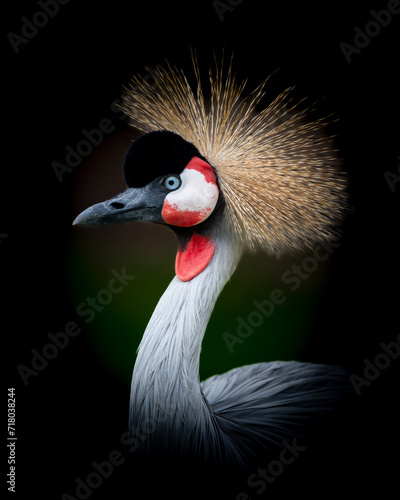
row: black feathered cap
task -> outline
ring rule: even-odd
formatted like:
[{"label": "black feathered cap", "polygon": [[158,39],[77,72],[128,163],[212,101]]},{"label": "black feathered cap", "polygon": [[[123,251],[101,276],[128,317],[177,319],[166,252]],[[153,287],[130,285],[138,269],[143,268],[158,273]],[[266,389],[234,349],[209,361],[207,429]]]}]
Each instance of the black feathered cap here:
[{"label": "black feathered cap", "polygon": [[180,174],[192,158],[196,156],[203,159],[196,147],[173,132],[165,131],[155,131],[140,136],[131,146],[126,155],[124,162],[123,169],[125,181],[128,186],[136,188],[144,186],[158,177],[171,174]]}]

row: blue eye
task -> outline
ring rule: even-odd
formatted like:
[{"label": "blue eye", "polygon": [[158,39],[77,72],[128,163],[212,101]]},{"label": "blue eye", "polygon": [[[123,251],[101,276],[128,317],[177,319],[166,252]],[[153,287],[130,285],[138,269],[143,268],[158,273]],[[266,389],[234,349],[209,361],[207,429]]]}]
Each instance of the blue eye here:
[{"label": "blue eye", "polygon": [[164,178],[162,182],[164,186],[170,190],[174,190],[178,189],[181,185],[181,180],[178,176],[172,175],[165,178]]}]

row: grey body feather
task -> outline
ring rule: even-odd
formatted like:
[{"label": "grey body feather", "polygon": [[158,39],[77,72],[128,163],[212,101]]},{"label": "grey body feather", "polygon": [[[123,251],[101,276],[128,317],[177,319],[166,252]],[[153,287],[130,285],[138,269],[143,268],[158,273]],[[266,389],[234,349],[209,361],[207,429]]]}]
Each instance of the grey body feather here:
[{"label": "grey body feather", "polygon": [[291,442],[295,437],[306,439],[305,433],[307,427],[323,415],[335,410],[343,400],[348,384],[348,373],[341,367],[309,363],[274,361],[276,362],[254,364],[234,369],[224,374],[214,376],[202,383],[202,389],[224,433],[232,436],[237,435],[235,442],[242,456],[241,466],[249,461],[258,459],[257,453],[263,457],[276,455],[282,447],[285,440]]}]

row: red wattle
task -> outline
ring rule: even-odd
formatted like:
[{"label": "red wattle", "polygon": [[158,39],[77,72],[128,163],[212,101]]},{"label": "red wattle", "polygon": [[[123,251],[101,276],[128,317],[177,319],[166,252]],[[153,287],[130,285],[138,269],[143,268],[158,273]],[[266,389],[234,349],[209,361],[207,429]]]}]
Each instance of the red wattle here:
[{"label": "red wattle", "polygon": [[199,274],[206,268],[214,254],[215,248],[215,244],[211,239],[206,236],[197,234],[193,234],[185,249],[178,249],[175,265],[176,276],[182,281],[189,281]]}]

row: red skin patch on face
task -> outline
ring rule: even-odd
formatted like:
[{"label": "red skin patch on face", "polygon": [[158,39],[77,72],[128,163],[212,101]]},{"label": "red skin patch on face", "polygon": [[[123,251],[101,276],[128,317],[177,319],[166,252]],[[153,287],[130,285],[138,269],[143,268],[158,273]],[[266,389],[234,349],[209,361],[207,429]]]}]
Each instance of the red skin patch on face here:
[{"label": "red skin patch on face", "polygon": [[172,205],[166,200],[165,200],[162,211],[162,216],[165,221],[174,225],[182,227],[189,227],[197,224],[203,221],[207,218],[208,214],[211,210],[211,208],[200,211],[189,211],[187,210],[183,211],[179,209],[176,205]]},{"label": "red skin patch on face", "polygon": [[[176,204],[172,203],[172,205],[166,198],[162,210],[162,219],[169,224],[181,227],[189,227],[198,224],[206,219],[210,215],[211,209],[207,207],[199,210],[181,210]],[[205,161],[197,157],[193,157],[184,169],[195,170],[202,174],[208,184],[209,183],[217,186],[216,178],[212,167]]]},{"label": "red skin patch on face", "polygon": [[215,251],[215,244],[211,239],[206,236],[197,234],[193,234],[187,245],[184,249],[178,249],[175,265],[176,276],[182,281],[189,281],[202,272],[208,265]]},{"label": "red skin patch on face", "polygon": [[211,166],[206,162],[197,157],[193,157],[189,162],[185,168],[190,169],[196,170],[202,174],[205,178],[208,183],[211,183],[216,185],[216,180],[214,172]]}]

